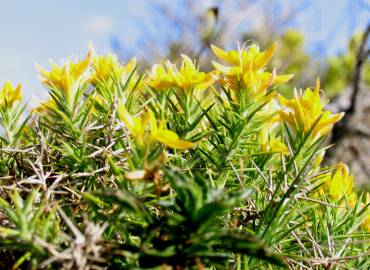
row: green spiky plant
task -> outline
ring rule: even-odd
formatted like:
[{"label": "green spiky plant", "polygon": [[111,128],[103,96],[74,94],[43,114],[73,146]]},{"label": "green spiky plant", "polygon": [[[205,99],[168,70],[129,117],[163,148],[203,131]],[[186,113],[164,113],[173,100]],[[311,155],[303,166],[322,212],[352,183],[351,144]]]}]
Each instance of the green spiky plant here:
[{"label": "green spiky plant", "polygon": [[51,98],[26,115],[25,106],[21,101],[20,89],[6,84],[1,93],[0,123],[2,128],[0,207],[0,265],[2,269],[303,269],[369,269],[369,207],[370,195],[353,193],[353,179],[344,163],[331,168],[320,166],[326,147],[325,139],[331,128],[343,115],[324,111],[317,84],[315,90],[308,89],[291,100],[278,96],[275,91],[278,85],[290,79],[291,75],[277,75],[264,68],[275,50],[274,46],[263,52],[255,45],[228,52],[212,46],[214,53],[230,66],[214,63],[216,69],[209,73],[199,71],[194,62],[184,55],[180,68],[171,63],[154,66],[151,71],[140,73],[135,59],[123,66],[114,55],[99,56],[91,49],[85,59],[65,62],[62,66],[53,65],[51,72],[39,67],[43,83]]}]

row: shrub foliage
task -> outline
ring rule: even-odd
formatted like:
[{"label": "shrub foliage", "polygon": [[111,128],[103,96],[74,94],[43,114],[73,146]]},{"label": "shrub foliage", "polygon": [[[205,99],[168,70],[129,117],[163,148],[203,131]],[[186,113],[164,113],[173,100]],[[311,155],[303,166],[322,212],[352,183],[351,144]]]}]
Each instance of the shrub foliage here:
[{"label": "shrub foliage", "polygon": [[369,269],[370,195],[354,193],[353,179],[344,163],[331,168],[320,165],[326,150],[325,140],[333,125],[344,116],[325,111],[325,98],[321,95],[319,80],[312,89],[295,90],[293,99],[286,99],[275,92],[277,87],[290,79],[292,75],[278,75],[267,66],[275,50],[275,45],[262,52],[256,44],[247,44],[229,52],[212,45],[216,59],[210,72],[200,71],[195,62],[185,55],[178,65],[168,61],[154,66],[148,71],[141,71],[135,59],[122,65],[113,54],[97,55],[91,46],[84,59],[69,59],[60,65],[51,62],[51,70],[38,67],[42,83],[49,93],[49,99],[28,112],[22,98],[21,86],[13,87],[8,81],[1,90],[0,105],[1,145],[0,184],[0,265],[2,269],[276,269]]}]

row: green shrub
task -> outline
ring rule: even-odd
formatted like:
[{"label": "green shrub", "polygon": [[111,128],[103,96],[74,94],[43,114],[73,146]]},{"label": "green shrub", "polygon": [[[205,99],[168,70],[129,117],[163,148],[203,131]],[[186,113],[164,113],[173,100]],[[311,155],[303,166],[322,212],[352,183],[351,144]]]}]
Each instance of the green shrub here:
[{"label": "green shrub", "polygon": [[208,73],[200,71],[192,60],[185,55],[179,67],[168,61],[142,73],[135,59],[122,66],[114,55],[97,56],[92,47],[84,60],[68,60],[59,66],[52,62],[51,72],[39,67],[40,77],[51,98],[28,114],[19,88],[6,83],[0,97],[1,150],[0,245],[0,264],[3,269],[155,269],[344,269],[368,269],[370,218],[369,208],[370,194],[356,194],[353,190],[353,179],[344,163],[328,168],[320,165],[326,149],[325,140],[332,127],[343,115],[325,111],[318,80],[313,90],[296,91],[292,100],[285,99],[275,92],[276,87],[290,79],[293,75],[276,75],[276,71],[267,71],[266,66],[275,51],[275,45],[263,52],[254,44],[240,47],[238,51],[224,51],[212,45],[212,50],[224,64],[213,62],[216,69]]}]

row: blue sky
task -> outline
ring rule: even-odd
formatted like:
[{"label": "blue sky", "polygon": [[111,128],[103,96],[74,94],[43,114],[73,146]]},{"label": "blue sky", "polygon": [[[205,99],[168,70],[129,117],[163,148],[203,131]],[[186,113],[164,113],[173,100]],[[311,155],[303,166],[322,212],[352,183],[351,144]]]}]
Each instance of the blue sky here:
[{"label": "blue sky", "polygon": [[[42,98],[46,96],[46,91],[38,81],[35,66],[36,62],[48,68],[48,59],[52,59],[57,62],[72,55],[82,55],[86,53],[88,42],[92,41],[97,51],[102,52],[112,50],[111,41],[113,37],[120,41],[127,54],[135,54],[141,56],[142,52],[136,50],[138,41],[144,39],[148,30],[153,35],[161,36],[161,25],[154,25],[158,22],[153,5],[153,0],[137,0],[133,1],[117,0],[104,1],[100,0],[76,1],[70,0],[56,1],[44,0],[22,1],[18,0],[10,1],[2,0],[0,4],[1,15],[0,20],[0,85],[9,79],[13,84],[22,83],[24,94],[27,98],[34,96]],[[320,55],[326,47],[325,54],[331,55],[344,50],[348,38],[354,31],[364,28],[366,24],[370,22],[370,0],[311,0],[309,4],[288,26],[299,28],[305,33],[307,42],[307,50],[314,55]],[[203,0],[202,7],[217,4],[217,1]],[[158,1],[166,4],[166,0]],[[167,23],[162,18],[161,23]],[[285,0],[288,4],[290,0]]]}]

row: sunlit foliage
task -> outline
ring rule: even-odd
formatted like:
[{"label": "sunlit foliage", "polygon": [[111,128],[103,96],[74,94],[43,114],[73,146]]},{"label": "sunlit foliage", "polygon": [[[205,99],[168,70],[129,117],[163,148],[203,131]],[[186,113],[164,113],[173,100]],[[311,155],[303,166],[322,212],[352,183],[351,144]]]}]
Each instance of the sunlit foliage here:
[{"label": "sunlit foliage", "polygon": [[318,80],[314,89],[298,90],[290,100],[276,93],[276,86],[290,81],[292,74],[281,74],[268,66],[277,46],[263,50],[256,44],[245,44],[230,52],[212,45],[215,69],[207,72],[200,69],[192,58],[183,55],[179,64],[167,61],[141,73],[136,58],[123,65],[113,54],[97,55],[91,45],[85,58],[68,60],[59,65],[51,62],[51,70],[39,67],[41,81],[50,95],[49,99],[27,114],[19,86],[14,87],[7,82],[2,89],[0,100],[1,151],[0,172],[0,266],[4,269],[298,269],[368,269],[370,225],[369,194],[356,193],[353,186],[354,180],[347,166],[341,163],[332,168],[321,165],[326,148],[325,140],[333,127],[344,115],[324,110],[325,99]]}]

